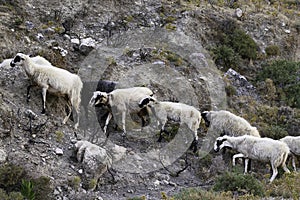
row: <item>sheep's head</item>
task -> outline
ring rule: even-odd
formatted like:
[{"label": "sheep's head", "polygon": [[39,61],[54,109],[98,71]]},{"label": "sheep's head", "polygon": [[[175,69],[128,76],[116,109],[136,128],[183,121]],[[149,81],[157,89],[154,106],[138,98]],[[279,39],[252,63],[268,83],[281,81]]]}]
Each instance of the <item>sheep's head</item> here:
[{"label": "sheep's head", "polygon": [[140,108],[142,108],[146,106],[150,106],[151,107],[150,103],[152,102],[156,102],[156,99],[150,96],[146,97],[140,100],[139,105]]},{"label": "sheep's head", "polygon": [[225,147],[229,147],[230,149],[231,145],[227,140],[228,136],[224,135],[226,136],[219,137],[217,138],[214,144],[214,150],[217,152],[223,148]]},{"label": "sheep's head", "polygon": [[95,91],[93,94],[93,95],[89,103],[92,106],[98,106],[107,105],[108,101],[108,94],[105,92]]},{"label": "sheep's head", "polygon": [[18,53],[11,62],[10,65],[11,67],[15,67],[17,65],[22,65],[28,56],[24,54],[20,53]]},{"label": "sheep's head", "polygon": [[210,125],[210,111],[205,111],[201,113],[201,115],[205,122],[206,127],[209,127]]}]

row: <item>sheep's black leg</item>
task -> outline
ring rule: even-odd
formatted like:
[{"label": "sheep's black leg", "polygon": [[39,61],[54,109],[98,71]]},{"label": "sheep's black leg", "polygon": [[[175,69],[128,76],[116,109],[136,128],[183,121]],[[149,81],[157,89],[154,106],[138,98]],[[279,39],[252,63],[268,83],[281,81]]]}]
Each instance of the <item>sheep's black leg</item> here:
[{"label": "sheep's black leg", "polygon": [[162,128],[160,131],[160,135],[158,141],[159,142],[163,141],[162,140],[162,134],[164,131]]},{"label": "sheep's black leg", "polygon": [[193,149],[193,153],[196,153],[198,144],[198,140],[194,140],[191,145],[192,149]]},{"label": "sheep's black leg", "polygon": [[27,91],[26,100],[28,104],[30,97],[30,90],[33,85],[30,84],[27,88]]}]

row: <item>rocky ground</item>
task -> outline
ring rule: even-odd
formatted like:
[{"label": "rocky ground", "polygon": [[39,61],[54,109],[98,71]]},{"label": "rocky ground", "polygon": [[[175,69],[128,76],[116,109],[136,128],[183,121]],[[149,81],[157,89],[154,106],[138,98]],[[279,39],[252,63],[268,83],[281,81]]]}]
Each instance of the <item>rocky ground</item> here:
[{"label": "rocky ground", "polygon": [[[128,137],[124,140],[121,136],[121,130],[111,127],[109,145],[103,146],[103,134],[95,116],[95,109],[86,106],[99,79],[113,80],[118,82],[117,87],[146,86],[155,91],[158,99],[184,102],[194,106],[201,110],[228,108],[223,74],[215,65],[207,50],[213,45],[218,26],[228,19],[236,20],[254,38],[262,52],[266,46],[275,43],[289,50],[281,56],[299,61],[299,38],[297,39],[297,28],[294,24],[296,18],[279,13],[275,17],[267,13],[276,12],[271,7],[264,11],[255,12],[257,8],[250,4],[240,4],[244,14],[241,18],[237,17],[234,9],[225,6],[221,7],[204,2],[194,4],[188,1],[100,1],[87,0],[67,1],[46,1],[18,0],[16,1],[0,1],[1,34],[0,45],[2,59],[11,58],[18,52],[44,56],[54,65],[79,74],[84,84],[81,109],[80,128],[76,131],[71,120],[65,126],[61,123],[65,113],[65,99],[51,94],[47,95],[47,115],[40,115],[41,107],[40,90],[36,88],[32,89],[30,102],[26,102],[26,88],[29,82],[23,70],[2,65],[0,69],[1,86],[0,91],[0,122],[2,162],[20,165],[33,177],[45,176],[50,178],[52,191],[48,199],[125,199],[143,195],[150,199],[159,199],[162,191],[171,196],[184,188],[200,186],[206,189],[213,185],[215,174],[224,171],[227,167],[221,156],[209,151],[213,147],[205,145],[210,138],[204,126],[199,129],[200,142],[198,146],[201,151],[195,154],[189,149],[192,139],[186,127],[179,127],[177,136],[171,139],[167,135],[162,143],[156,143],[158,131],[153,124],[140,131],[136,123],[128,122]],[[74,144],[81,140],[87,140],[107,149],[111,153],[114,144],[127,148],[121,159],[112,164],[111,173],[105,172],[94,186],[89,189],[83,164],[76,159]],[[254,87],[246,78],[251,79],[251,73],[260,69],[260,64],[254,61],[244,79],[230,71],[226,75],[238,89],[239,94],[245,94],[259,100]],[[37,114],[30,127],[30,120],[28,116],[28,108]],[[175,172],[187,166],[177,177]],[[78,187],[73,181],[80,177]],[[244,73],[249,65],[241,67]],[[294,39],[294,43],[287,42]]]}]

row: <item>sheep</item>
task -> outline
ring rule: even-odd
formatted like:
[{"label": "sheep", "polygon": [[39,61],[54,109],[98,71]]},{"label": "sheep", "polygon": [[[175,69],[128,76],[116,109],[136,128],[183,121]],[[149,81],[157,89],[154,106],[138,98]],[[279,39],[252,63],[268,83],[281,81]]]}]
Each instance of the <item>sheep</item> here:
[{"label": "sheep", "polygon": [[232,136],[248,135],[252,135],[257,137],[261,137],[256,127],[251,126],[249,122],[243,118],[236,115],[228,111],[222,110],[218,111],[205,111],[201,113],[203,119],[204,119],[206,127],[214,127],[221,135],[224,134]]},{"label": "sheep", "polygon": [[37,64],[33,61],[31,57],[22,53],[18,53],[10,63],[11,67],[14,67],[15,65],[19,65],[23,67],[28,77],[35,83],[42,88],[42,104],[43,102],[42,110],[42,114],[45,114],[46,110],[46,95],[47,91],[55,93],[67,95],[71,104],[70,111],[64,119],[62,124],[65,124],[69,118],[72,110],[72,106],[74,107],[77,113],[77,121],[74,127],[77,129],[79,122],[79,107],[81,99],[80,97],[82,86],[82,82],[79,76],[71,73],[66,70],[55,67],[51,65],[51,66],[41,64]]},{"label": "sheep", "polygon": [[281,141],[287,144],[290,149],[290,152],[292,156],[292,165],[295,172],[296,170],[296,166],[295,162],[296,156],[299,156],[300,154],[300,136],[287,136],[285,137],[280,139],[280,141]]},{"label": "sheep", "polygon": [[[34,56],[36,57],[31,57],[33,62],[37,63],[35,64],[45,65],[52,66],[52,64],[47,60],[43,57],[39,56]],[[11,59],[6,59],[1,62],[3,63],[0,63],[0,68],[10,68],[10,64],[13,60],[13,58],[9,58]]]},{"label": "sheep", "polygon": [[[218,111],[205,111],[201,113],[203,119],[204,119],[206,127],[212,127],[214,131],[216,131],[219,136],[227,135],[232,136],[250,135],[258,137],[261,137],[256,127],[251,126],[249,122],[243,118],[236,115],[228,111],[222,110]],[[238,154],[233,156],[233,159],[237,158],[240,156]],[[232,163],[235,163],[235,159],[234,162]]]},{"label": "sheep", "polygon": [[[140,100],[147,96],[151,96],[154,94],[153,93],[149,88],[145,87],[131,87],[133,88],[116,89],[109,93],[97,91],[96,90],[90,100],[90,104],[91,106],[104,105],[108,106],[110,108],[111,112],[110,111],[106,120],[105,125],[103,129],[107,137],[109,136],[107,133],[107,126],[113,115],[111,114],[115,113],[115,114],[119,113],[123,114],[121,116],[122,127],[123,131],[122,136],[125,137],[126,135],[126,131],[125,122],[126,114],[127,112],[131,113],[135,113],[139,114],[139,112],[143,109],[139,107],[139,104]],[[146,123],[144,119],[140,116],[142,119],[142,125],[143,127]]]},{"label": "sheep", "polygon": [[[99,80],[98,83],[95,81],[87,81],[83,82],[82,97],[81,103],[84,109],[85,113],[85,119],[88,123],[89,118],[88,113],[88,107],[90,99],[89,97],[92,96],[93,92],[96,91],[106,92],[108,93],[114,90],[116,85],[117,85],[117,82],[113,81],[105,80]],[[108,112],[108,108],[105,106],[95,106],[97,107],[96,109],[98,122],[101,124],[101,128],[105,127],[104,126],[104,124],[102,124],[102,122],[105,117],[106,120],[109,110]]]},{"label": "sheep", "polygon": [[215,140],[214,149],[217,153],[221,149],[225,147],[229,147],[234,149],[240,152],[239,157],[242,157],[246,159],[245,164],[245,168],[244,173],[247,173],[247,169],[249,158],[258,160],[263,161],[270,161],[273,173],[270,179],[270,183],[274,180],[278,173],[277,167],[281,166],[285,172],[290,173],[289,169],[286,166],[286,162],[288,155],[290,151],[288,146],[283,142],[269,138],[261,138],[250,135],[246,135],[234,137],[226,135],[219,137]]},{"label": "sheep", "polygon": [[197,130],[200,126],[201,118],[201,113],[195,107],[181,103],[176,102],[160,101],[159,101],[152,97],[147,97],[143,99],[142,99],[140,103],[139,102],[140,107],[148,106],[152,109],[151,110],[157,119],[158,121],[158,125],[161,126],[160,129],[160,136],[158,140],[160,142],[162,138],[162,132],[165,132],[165,125],[168,120],[171,119],[175,121],[180,121],[181,123],[185,123],[194,133],[194,152],[196,151],[196,147],[198,140]]}]

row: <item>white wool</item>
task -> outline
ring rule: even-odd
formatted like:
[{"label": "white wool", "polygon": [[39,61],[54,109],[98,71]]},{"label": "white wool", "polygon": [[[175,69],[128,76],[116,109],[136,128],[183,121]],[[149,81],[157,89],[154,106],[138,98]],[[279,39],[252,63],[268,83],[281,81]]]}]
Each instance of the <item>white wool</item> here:
[{"label": "white wool", "polygon": [[[11,63],[22,66],[30,79],[39,86],[42,87],[43,103],[43,111],[45,110],[46,94],[47,90],[54,93],[66,94],[69,98],[72,105],[75,109],[77,113],[77,122],[74,127],[77,128],[79,124],[79,107],[81,99],[80,95],[82,87],[82,82],[79,76],[71,73],[66,70],[56,67],[52,65],[47,60],[43,58],[38,56],[39,57],[32,58],[27,55],[20,53],[18,53],[15,58]],[[66,123],[70,116],[71,112],[64,118],[63,123]],[[17,61],[17,57],[21,57],[21,60]],[[45,64],[38,64],[43,63]],[[69,109],[72,110],[72,108]]]},{"label": "white wool", "polygon": [[[219,150],[225,147],[230,147],[236,150],[240,153],[238,157],[243,157],[247,159],[248,163],[248,159],[253,159],[261,161],[265,161],[270,162],[273,172],[272,178],[271,176],[270,180],[271,183],[275,178],[278,173],[277,167],[281,166],[286,172],[290,172],[289,171],[286,166],[286,160],[288,155],[290,151],[288,146],[283,142],[269,138],[261,138],[253,136],[246,135],[235,137],[224,135],[226,136],[218,137],[214,145],[214,150],[218,151]],[[247,171],[247,165],[246,163],[245,168],[245,174]]]},{"label": "white wool", "polygon": [[290,150],[292,157],[292,164],[295,171],[296,171],[296,166],[295,162],[296,158],[295,155],[298,156],[300,155],[300,136],[287,136],[279,140],[287,144],[290,149]]},{"label": "white wool", "polygon": [[[138,113],[141,109],[139,105],[140,100],[150,95],[153,95],[153,93],[149,88],[145,87],[131,87],[133,88],[116,89],[109,93],[97,91],[95,92],[94,93],[90,101],[90,105],[94,105],[100,103],[104,104],[108,104],[111,108],[113,112],[108,114],[104,128],[104,132],[106,133],[107,126],[109,122],[112,117],[112,114],[121,113],[122,115],[122,121],[123,135],[127,134],[126,133],[125,121],[126,119],[126,113]],[[97,98],[101,98],[98,101]]]}]

